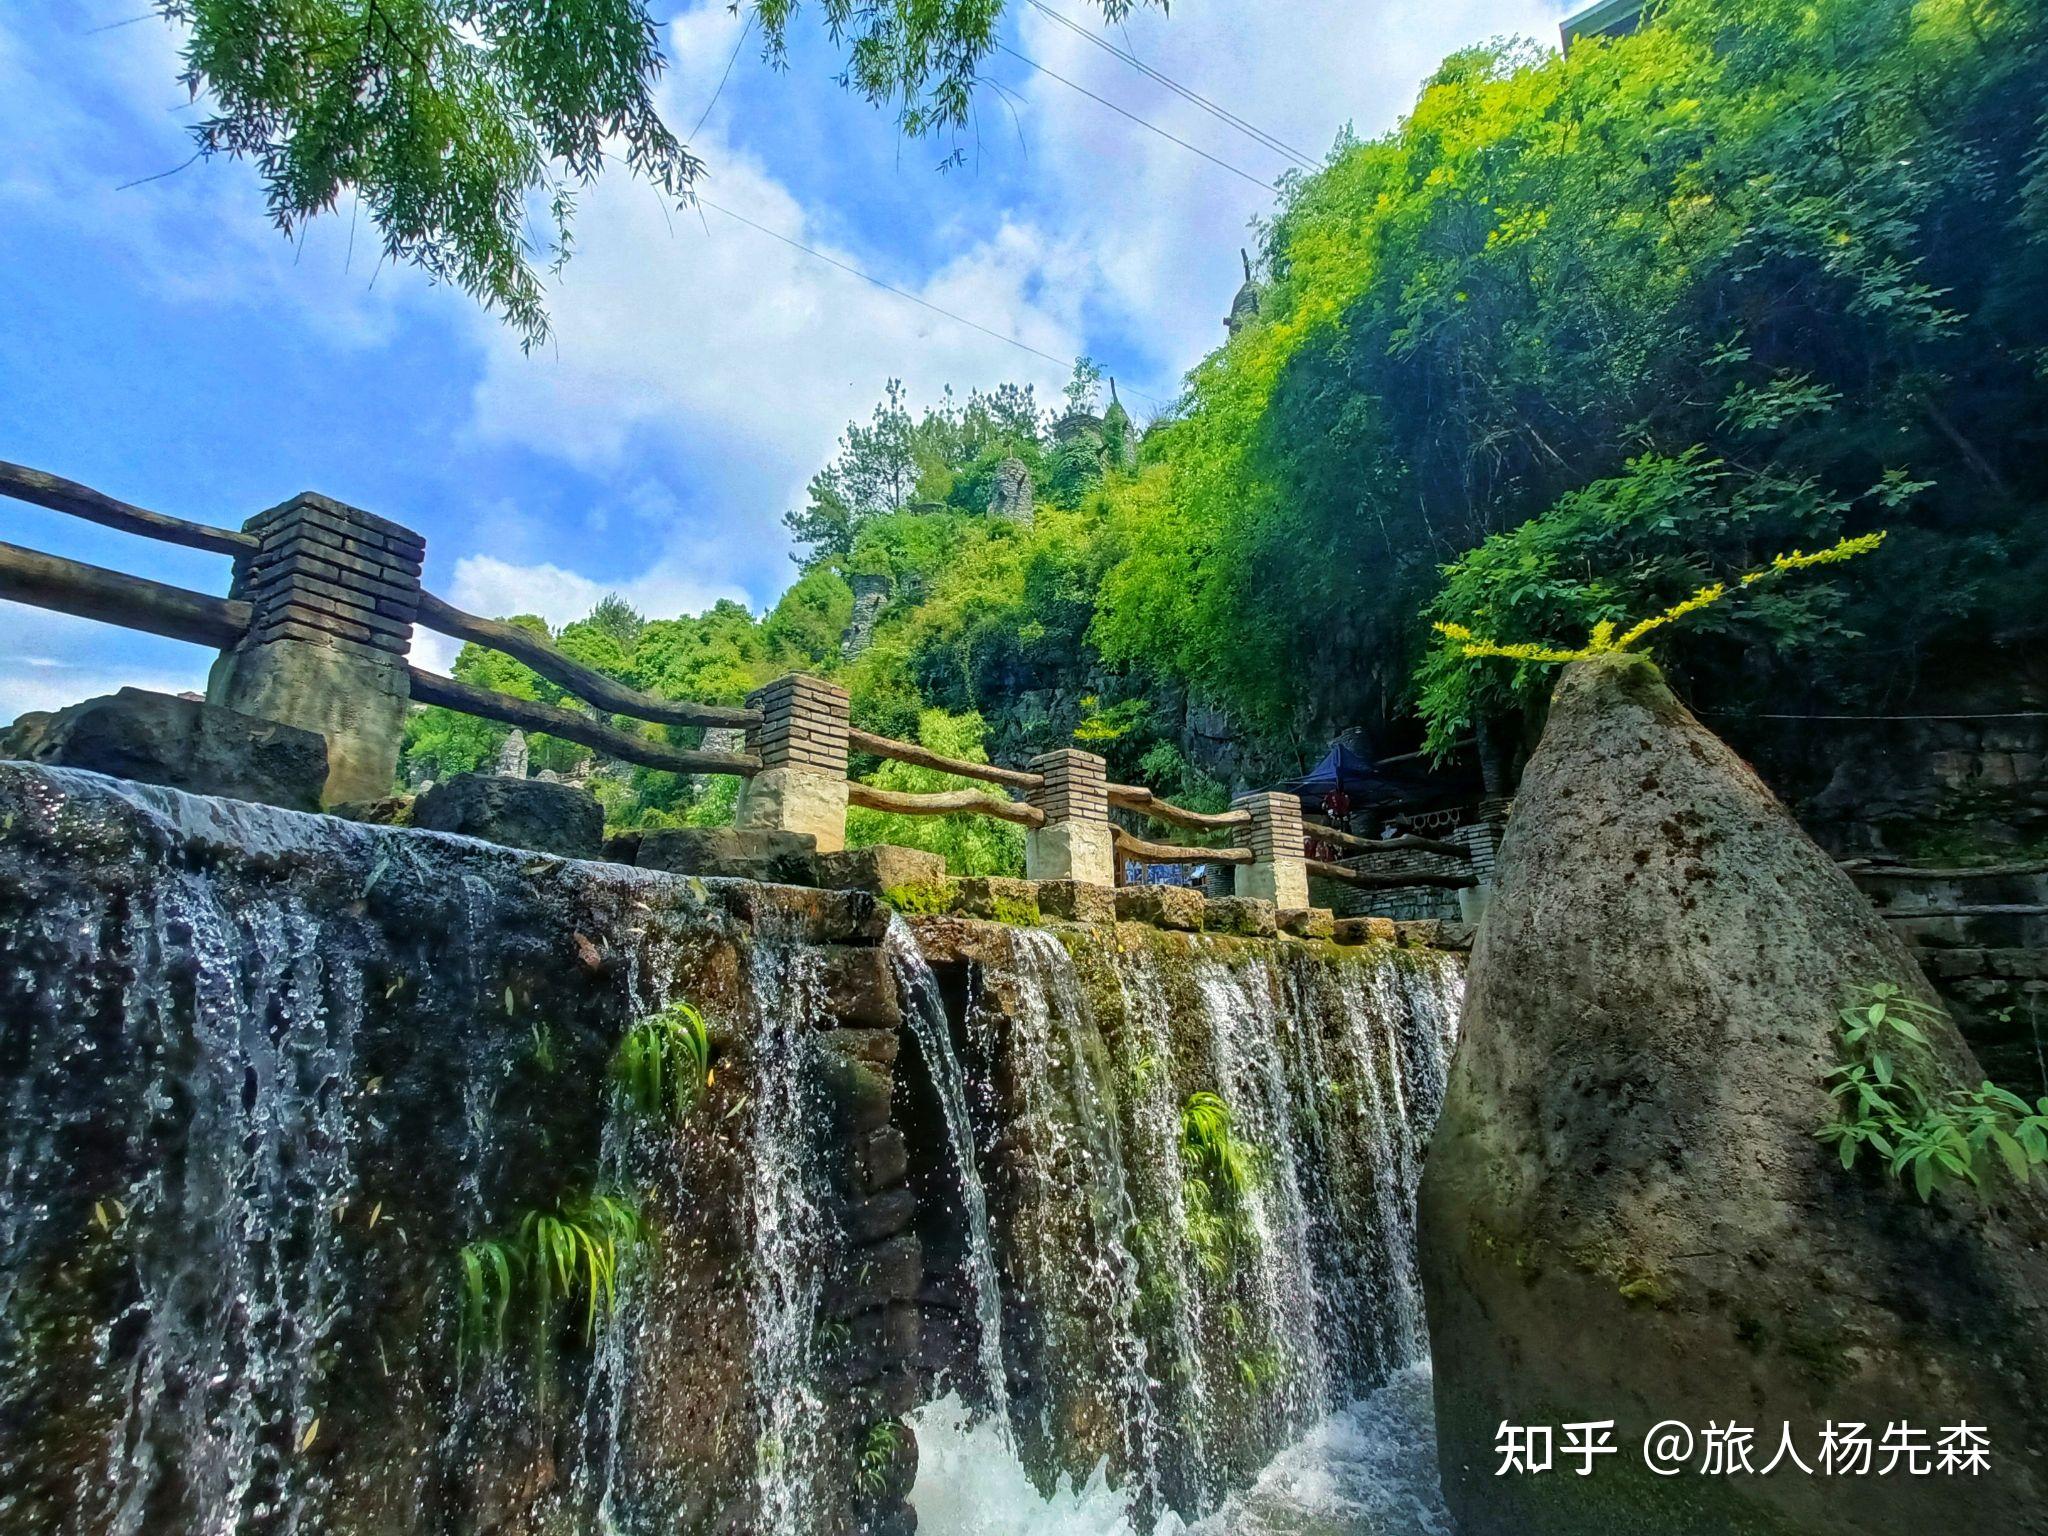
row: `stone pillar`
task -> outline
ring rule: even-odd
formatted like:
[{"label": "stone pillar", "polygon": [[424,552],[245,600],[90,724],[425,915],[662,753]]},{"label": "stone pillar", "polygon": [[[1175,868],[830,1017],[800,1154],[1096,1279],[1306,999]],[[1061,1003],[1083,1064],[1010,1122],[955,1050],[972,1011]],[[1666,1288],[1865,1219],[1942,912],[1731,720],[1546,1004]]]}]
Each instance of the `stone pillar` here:
[{"label": "stone pillar", "polygon": [[748,747],[762,760],[762,770],[742,783],[735,813],[736,828],[797,832],[813,836],[818,852],[836,852],[844,847],[850,697],[844,689],[819,677],[793,673],[770,682],[747,696],[747,704],[762,711],[763,721],[747,730]]},{"label": "stone pillar", "polygon": [[1235,888],[1238,895],[1271,901],[1281,910],[1307,909],[1310,905],[1301,810],[1298,797],[1282,792],[1263,792],[1237,796],[1233,806],[1250,812],[1253,818],[1247,842],[1254,856],[1254,863],[1235,866]]},{"label": "stone pillar", "polygon": [[218,658],[209,677],[207,700],[243,713],[315,731],[327,741],[328,771],[323,803],[376,799],[393,793],[409,697],[406,657],[419,596],[424,541],[418,534],[358,509],[308,491],[251,519],[244,528],[260,540],[258,551],[237,558],[231,595],[253,605],[253,624],[241,641]]},{"label": "stone pillar", "polygon": [[1075,749],[1060,749],[1035,756],[1027,766],[1044,777],[1045,783],[1029,791],[1029,802],[1047,816],[1045,825],[1026,832],[1026,876],[1033,880],[1070,880],[1107,887],[1115,885],[1115,864],[1106,790],[1106,763],[1101,757]]}]

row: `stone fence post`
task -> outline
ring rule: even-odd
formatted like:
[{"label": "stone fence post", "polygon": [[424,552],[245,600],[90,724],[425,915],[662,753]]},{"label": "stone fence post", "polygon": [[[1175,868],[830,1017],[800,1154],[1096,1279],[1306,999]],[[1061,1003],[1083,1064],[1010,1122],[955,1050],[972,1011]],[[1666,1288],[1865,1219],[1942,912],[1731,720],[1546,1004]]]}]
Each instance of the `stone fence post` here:
[{"label": "stone fence post", "polygon": [[1261,792],[1237,796],[1233,807],[1249,811],[1253,817],[1247,841],[1255,862],[1235,867],[1235,889],[1239,896],[1266,899],[1282,910],[1303,910],[1310,906],[1301,806],[1297,797],[1283,792]]},{"label": "stone fence post", "polygon": [[1046,814],[1045,825],[1026,832],[1026,877],[1035,880],[1070,880],[1107,887],[1115,884],[1114,851],[1108,813],[1105,759],[1076,749],[1058,749],[1035,756],[1027,766],[1046,781],[1028,792],[1029,803]]},{"label": "stone fence post", "polygon": [[244,637],[216,660],[209,677],[207,700],[245,714],[314,731],[326,739],[328,767],[323,803],[368,800],[392,794],[410,694],[406,659],[420,593],[424,541],[417,533],[353,507],[308,491],[251,519],[244,528],[260,540],[258,551],[237,558],[230,596],[251,603],[254,620]]},{"label": "stone fence post", "polygon": [[764,766],[742,784],[733,822],[737,828],[794,832],[812,835],[819,853],[843,850],[848,799],[847,766],[850,708],[847,690],[823,679],[803,674],[790,674],[770,682],[746,696],[748,705],[763,712],[761,724],[748,727],[747,744]]}]

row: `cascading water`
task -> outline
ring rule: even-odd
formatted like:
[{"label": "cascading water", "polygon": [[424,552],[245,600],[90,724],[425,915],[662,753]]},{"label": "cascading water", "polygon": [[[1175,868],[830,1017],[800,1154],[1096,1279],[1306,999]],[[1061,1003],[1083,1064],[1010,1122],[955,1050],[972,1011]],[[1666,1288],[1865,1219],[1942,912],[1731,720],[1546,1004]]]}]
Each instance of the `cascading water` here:
[{"label": "cascading water", "polygon": [[[820,1377],[821,1304],[846,1196],[828,1189],[817,1073],[826,957],[873,954],[882,933],[868,898],[689,880],[0,763],[0,1459],[0,1536],[377,1536],[393,1530],[540,1529],[625,1536],[713,1524],[790,1535],[842,1522],[854,1494],[848,1447],[811,1410],[848,1392]],[[722,1042],[716,1081],[683,1120],[622,1118],[612,1054],[628,1027],[677,997],[702,1003]],[[533,1221],[568,1221],[615,1193],[646,1233],[610,1286],[577,1260],[548,1303],[534,1300]],[[481,1277],[472,1338],[463,1276]]]},{"label": "cascading water", "polygon": [[[909,1490],[928,1536],[1165,1536],[1186,1530],[1436,1536],[1412,1226],[1416,1182],[1452,1043],[1457,967],[1426,955],[1082,927],[887,922],[868,898],[664,876],[0,764],[0,1532],[0,1536],[378,1536],[393,1529],[544,1529],[601,1536],[713,1527],[782,1536],[901,1525]],[[485,1285],[480,1314],[510,1338],[470,1339],[456,1263],[611,1190],[631,1198],[648,1240],[611,1302],[533,1313]],[[675,998],[702,1003],[715,1022],[716,1080],[683,1122],[633,1120],[611,1085],[622,1032]],[[921,1267],[912,1221],[927,1222],[945,1265],[931,1304],[959,1312],[943,1367],[960,1390],[917,1411],[918,1484],[893,1426],[916,1399]],[[1241,1182],[1200,1161],[1193,1105],[1222,1104]],[[919,950],[946,943],[979,946],[972,965]],[[928,1077],[906,1087],[898,1045]]]},{"label": "cascading water", "polygon": [[1002,1300],[984,1185],[980,1172],[969,1108],[966,1077],[953,1043],[938,983],[907,925],[892,916],[884,942],[903,998],[905,1017],[917,1041],[940,1102],[945,1131],[967,1227],[966,1264],[976,1328],[976,1359],[987,1420],[1006,1454],[1011,1453],[1008,1386],[1002,1339]]},{"label": "cascading water", "polygon": [[[948,1396],[917,1415],[922,1464],[912,1501],[935,1536],[1121,1536],[1135,1532],[1315,1531],[1430,1536],[1447,1528],[1437,1499],[1412,1234],[1414,1193],[1455,1030],[1459,975],[1449,960],[1394,951],[1318,952],[1193,938],[1136,942],[1015,930],[968,1012],[970,1100],[1012,1120],[994,1217],[994,1247],[1032,1325],[1018,1339],[1023,1369],[1040,1383],[1013,1450],[995,1425]],[[1200,1090],[1219,1095],[1258,1169],[1243,1199],[1241,1237],[1220,1249],[1183,1148],[1183,1105]],[[1116,1422],[1095,1428],[1096,1464],[1059,1457],[1105,1412]]]},{"label": "cascading water", "polygon": [[811,1056],[822,1010],[822,986],[815,955],[780,935],[764,935],[754,950],[751,992],[756,1004],[757,1087],[749,1140],[752,1150],[754,1383],[762,1420],[755,1460],[761,1527],[770,1536],[807,1536],[814,1527],[810,1485],[819,1472],[823,1410],[816,1348],[822,1289],[821,1255],[830,1240],[826,1190],[816,1143],[818,1113]]}]

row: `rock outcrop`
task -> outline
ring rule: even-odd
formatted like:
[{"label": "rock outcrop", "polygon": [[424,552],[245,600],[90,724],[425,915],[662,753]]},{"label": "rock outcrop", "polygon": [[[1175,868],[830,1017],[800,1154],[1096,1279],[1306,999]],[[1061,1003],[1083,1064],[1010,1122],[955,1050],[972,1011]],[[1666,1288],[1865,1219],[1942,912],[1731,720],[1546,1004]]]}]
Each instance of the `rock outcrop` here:
[{"label": "rock outcrop", "polygon": [[[1574,666],[1561,681],[1502,849],[1499,886],[1474,950],[1459,1051],[1423,1182],[1419,1223],[1446,1496],[1465,1536],[1847,1536],[1946,1528],[2017,1533],[2048,1531],[2048,1417],[2038,1385],[2048,1377],[2048,1209],[2001,1170],[1923,1203],[1866,1161],[1849,1172],[1814,1134],[1833,1114],[1825,1075],[1838,1060],[1837,1011],[1856,988],[1883,982],[1932,998],[1902,944],[1752,772],[1679,705],[1648,662],[1622,655]],[[1497,1475],[1499,1427],[1613,1421],[1616,1450],[1581,1477],[1567,1458],[1550,1473]],[[1933,1475],[1821,1475],[1820,1446],[1828,1423],[1865,1425],[1874,1444],[1895,1423],[1925,1432]],[[1987,1427],[1991,1463],[1976,1475],[1935,1471],[1931,1449],[1950,1426]],[[1702,1475],[1708,1425],[1752,1427],[1756,1474]],[[1674,1419],[1701,1438],[1682,1472],[1661,1478],[1645,1470],[1645,1432]],[[1982,1074],[1946,1023],[1930,1030],[1929,1076],[1974,1086]],[[1764,1477],[1787,1426],[1810,1476],[1786,1462]]]},{"label": "rock outcrop", "polygon": [[413,805],[413,825],[431,830],[460,833],[508,846],[578,858],[598,858],[603,840],[603,811],[593,794],[579,787],[542,780],[464,773],[422,792]]},{"label": "rock outcrop", "polygon": [[0,737],[0,755],[49,765],[76,768],[187,791],[304,810],[318,810],[328,771],[327,746],[319,734],[190,698],[125,687],[114,694],[90,699],[56,712],[26,715]]}]

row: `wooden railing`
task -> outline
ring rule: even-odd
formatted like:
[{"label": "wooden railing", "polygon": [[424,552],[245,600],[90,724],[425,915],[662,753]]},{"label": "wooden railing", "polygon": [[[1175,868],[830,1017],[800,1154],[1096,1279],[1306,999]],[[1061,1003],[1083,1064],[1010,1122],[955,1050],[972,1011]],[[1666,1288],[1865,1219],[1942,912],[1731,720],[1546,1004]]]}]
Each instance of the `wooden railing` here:
[{"label": "wooden railing", "polygon": [[[1035,758],[1048,772],[968,761],[851,726],[844,692],[818,680],[791,678],[764,688],[739,707],[655,697],[586,666],[531,629],[465,612],[425,589],[419,577],[425,541],[400,526],[308,492],[235,531],[156,513],[46,472],[0,461],[0,495],[152,539],[233,558],[234,590],[225,599],[0,542],[0,596],[244,656],[267,645],[313,645],[379,671],[364,701],[305,699],[306,689],[238,697],[233,666],[220,702],[304,726],[328,735],[331,763],[364,755],[337,751],[337,737],[383,711],[363,781],[377,794],[378,758],[388,788],[407,702],[434,705],[571,741],[624,761],[673,772],[757,777],[771,768],[843,781],[845,805],[905,816],[980,815],[1022,826],[1035,835],[1084,822],[1095,828],[1080,840],[1105,862],[1199,862],[1264,868],[1276,860],[1300,867],[1302,834],[1371,852],[1409,850],[1462,855],[1462,847],[1426,838],[1365,839],[1325,824],[1302,825],[1287,796],[1250,796],[1226,812],[1201,812],[1175,804],[1140,786],[1105,782],[1101,758],[1068,750]],[[497,651],[524,664],[585,706],[589,712],[514,696],[419,669],[407,659],[414,626]],[[844,771],[849,752],[879,757],[993,786],[915,794],[853,781]],[[748,751],[690,749],[619,727],[611,716],[665,727],[744,728]],[[1308,860],[1308,871],[1357,886],[1471,884],[1471,876],[1435,873],[1365,874],[1336,864]],[[1233,834],[1229,847],[1149,840],[1107,820],[1111,808],[1199,834]],[[820,826],[820,844],[836,843],[843,828]]]}]

